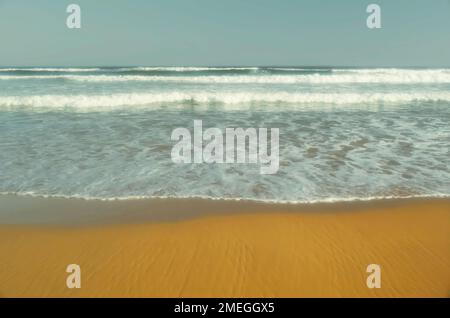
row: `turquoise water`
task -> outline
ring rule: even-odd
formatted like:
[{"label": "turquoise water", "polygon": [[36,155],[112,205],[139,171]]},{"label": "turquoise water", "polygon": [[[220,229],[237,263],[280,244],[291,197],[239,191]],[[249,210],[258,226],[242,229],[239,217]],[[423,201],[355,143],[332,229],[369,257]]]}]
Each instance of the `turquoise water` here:
[{"label": "turquoise water", "polygon": [[[110,199],[161,197],[200,197],[300,202],[332,201],[392,197],[426,196],[450,196],[450,69],[366,69],[250,67],[223,68],[167,67],[136,67],[126,68],[0,68],[0,193]],[[277,175],[260,175],[259,166],[244,164],[173,164],[170,155],[173,144],[170,138],[172,130],[178,127],[192,129],[194,120],[202,119],[204,127],[280,128],[280,167]]]}]

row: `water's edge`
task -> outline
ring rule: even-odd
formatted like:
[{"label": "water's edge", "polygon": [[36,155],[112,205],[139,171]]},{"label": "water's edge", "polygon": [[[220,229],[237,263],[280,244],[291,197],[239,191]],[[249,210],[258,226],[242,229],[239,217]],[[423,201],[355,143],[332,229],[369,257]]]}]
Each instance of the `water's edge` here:
[{"label": "water's edge", "polygon": [[387,210],[407,204],[426,202],[444,204],[450,206],[450,198],[433,198],[429,197],[419,198],[405,198],[375,199],[368,201],[334,202],[285,204],[244,200],[230,200],[191,198],[167,199],[136,199],[111,201],[58,198],[49,198],[9,195],[0,195],[0,225],[31,225],[72,227],[123,224],[139,224],[149,222],[177,222],[201,217],[229,215],[264,213],[351,213],[360,211],[381,210]]}]

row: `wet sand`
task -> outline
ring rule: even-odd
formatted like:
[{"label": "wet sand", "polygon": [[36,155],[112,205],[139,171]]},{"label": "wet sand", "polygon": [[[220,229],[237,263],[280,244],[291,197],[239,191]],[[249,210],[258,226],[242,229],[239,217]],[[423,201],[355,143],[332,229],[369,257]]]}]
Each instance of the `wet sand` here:
[{"label": "wet sand", "polygon": [[[302,205],[288,205],[206,200],[166,200],[107,202],[60,199],[43,199],[3,196],[0,201],[0,296],[6,297],[291,297],[450,297],[450,199],[418,199]],[[81,289],[67,289],[66,284],[66,266],[73,263],[81,265]],[[366,285],[366,267],[370,264],[380,264],[382,272],[380,289],[369,289]]]}]

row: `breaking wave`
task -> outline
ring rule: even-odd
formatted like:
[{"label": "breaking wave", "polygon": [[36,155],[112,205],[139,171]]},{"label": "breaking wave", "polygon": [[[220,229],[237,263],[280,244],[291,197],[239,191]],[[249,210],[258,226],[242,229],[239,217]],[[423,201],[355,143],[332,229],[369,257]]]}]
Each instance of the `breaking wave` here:
[{"label": "breaking wave", "polygon": [[[397,69],[339,69],[335,70],[319,69],[279,68],[208,68],[176,67],[168,68],[154,67],[150,68],[144,67],[137,68],[89,69],[0,69],[0,80],[61,79],[82,82],[163,82],[210,84],[212,83],[223,84],[306,84],[374,83],[383,84],[450,83],[450,69],[417,70]],[[76,74],[89,72],[89,74]]]},{"label": "breaking wave", "polygon": [[405,93],[299,93],[277,92],[272,93],[244,92],[231,93],[221,92],[172,92],[160,93],[144,93],[97,95],[47,95],[25,96],[0,96],[0,107],[4,108],[11,107],[56,108],[72,107],[77,108],[113,108],[123,106],[142,106],[155,104],[188,103],[208,104],[212,103],[225,104],[250,104],[254,103],[271,104],[319,104],[317,103],[336,105],[377,103],[394,104],[413,102],[431,102],[450,101],[450,92],[427,92]]}]

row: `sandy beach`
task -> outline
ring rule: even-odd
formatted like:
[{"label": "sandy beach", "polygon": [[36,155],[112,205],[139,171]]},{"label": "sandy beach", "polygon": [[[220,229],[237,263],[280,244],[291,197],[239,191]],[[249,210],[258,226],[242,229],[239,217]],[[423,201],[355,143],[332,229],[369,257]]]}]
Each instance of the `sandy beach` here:
[{"label": "sandy beach", "polygon": [[[172,200],[156,202],[95,202],[59,199],[3,198],[1,207],[16,206],[14,213],[0,219],[0,297],[401,297],[450,297],[450,201],[446,199],[418,199],[308,205],[285,205],[199,200]],[[373,263],[380,265],[382,270],[382,285],[380,289],[368,289],[366,285],[366,266]],[[68,264],[80,264],[82,289],[68,289],[65,284],[67,275],[65,271]],[[183,210],[200,212],[184,217],[176,217]],[[86,222],[73,223],[73,211],[81,211],[77,218]],[[40,213],[39,222],[34,222],[28,215],[32,213]],[[91,214],[97,210],[96,218]],[[167,209],[174,211],[167,215]]]}]

